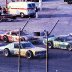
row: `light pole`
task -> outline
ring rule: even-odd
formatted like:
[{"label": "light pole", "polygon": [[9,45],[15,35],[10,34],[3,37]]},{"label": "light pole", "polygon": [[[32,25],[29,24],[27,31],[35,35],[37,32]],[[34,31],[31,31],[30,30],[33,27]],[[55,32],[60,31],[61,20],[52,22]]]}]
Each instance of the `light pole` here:
[{"label": "light pole", "polygon": [[20,53],[20,35],[21,27],[19,30],[19,52],[18,63],[18,72],[20,72],[21,64]]},{"label": "light pole", "polygon": [[48,31],[46,31],[46,40],[47,38],[46,43],[47,43],[46,46],[46,72],[48,72]]},{"label": "light pole", "polygon": [[20,72],[21,68],[21,63],[20,52],[21,54],[20,48],[21,50],[20,41],[21,43],[20,35],[21,33],[24,29],[28,23],[30,19],[31,18],[29,18],[26,23],[21,30],[21,27],[19,30],[19,51],[18,62],[18,72]]},{"label": "light pole", "polygon": [[46,35],[46,72],[48,72],[48,47],[49,49],[48,42],[48,37],[52,32],[58,23],[59,21],[59,19],[53,27],[51,31],[50,32],[49,34],[48,31],[45,31]]}]

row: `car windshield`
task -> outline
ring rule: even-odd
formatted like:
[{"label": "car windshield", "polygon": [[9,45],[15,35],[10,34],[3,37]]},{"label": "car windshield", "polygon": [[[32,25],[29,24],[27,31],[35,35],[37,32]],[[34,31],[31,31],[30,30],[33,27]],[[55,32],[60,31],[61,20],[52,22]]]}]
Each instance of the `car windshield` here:
[{"label": "car windshield", "polygon": [[36,4],[32,3],[32,7],[35,7],[35,5]]},{"label": "car windshield", "polygon": [[34,48],[34,45],[31,43],[22,43],[21,46],[23,48]]},{"label": "car windshield", "polygon": [[28,4],[28,7],[31,8],[35,8],[35,4],[33,2],[32,4]]},{"label": "car windshield", "polygon": [[54,40],[58,41],[62,41],[62,42],[66,39],[59,37],[58,37]]},{"label": "car windshield", "polygon": [[64,42],[67,41],[72,41],[72,37],[68,36],[69,37],[59,37],[54,40],[61,41],[63,42],[64,40]]}]

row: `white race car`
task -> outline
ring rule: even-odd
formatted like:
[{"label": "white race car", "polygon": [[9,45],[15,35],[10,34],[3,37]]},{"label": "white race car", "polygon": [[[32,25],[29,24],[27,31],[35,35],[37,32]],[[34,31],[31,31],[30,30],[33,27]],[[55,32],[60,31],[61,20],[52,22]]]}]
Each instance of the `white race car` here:
[{"label": "white race car", "polygon": [[[2,51],[4,56],[9,57],[7,56],[14,55],[19,55],[20,53],[20,56],[23,56],[29,59],[30,58],[36,57],[39,56],[43,56],[43,58],[46,54],[46,49],[42,47],[35,47],[32,43],[27,41],[28,42],[20,42],[20,44],[19,46],[19,42],[17,42],[9,43],[9,44],[5,46],[1,46],[0,49],[0,51]],[[19,50],[20,47],[20,52]]]}]

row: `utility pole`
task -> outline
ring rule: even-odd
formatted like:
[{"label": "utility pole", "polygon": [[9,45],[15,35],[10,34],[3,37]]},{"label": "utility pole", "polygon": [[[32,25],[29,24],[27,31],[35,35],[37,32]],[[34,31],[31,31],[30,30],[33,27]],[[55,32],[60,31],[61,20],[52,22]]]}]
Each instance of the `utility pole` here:
[{"label": "utility pole", "polygon": [[18,63],[18,72],[20,72],[21,68],[21,63],[20,52],[20,35],[21,27],[19,30],[19,52]]},{"label": "utility pole", "polygon": [[48,72],[48,31],[46,31],[46,38],[47,39],[46,42],[47,40],[46,44],[47,42],[46,49],[46,72]]},{"label": "utility pole", "polygon": [[52,32],[55,28],[59,21],[59,19],[53,27],[51,31],[50,32],[49,34],[48,31],[45,31],[46,35],[46,44],[47,42],[46,47],[46,72],[48,72],[48,47],[49,49],[48,42],[48,37]]},{"label": "utility pole", "polygon": [[20,44],[21,41],[20,36],[21,33],[28,23],[30,19],[31,18],[29,18],[26,23],[21,30],[21,27],[19,30],[19,51],[18,62],[18,72],[22,72],[20,71],[21,69],[21,63],[20,52],[21,47]]}]

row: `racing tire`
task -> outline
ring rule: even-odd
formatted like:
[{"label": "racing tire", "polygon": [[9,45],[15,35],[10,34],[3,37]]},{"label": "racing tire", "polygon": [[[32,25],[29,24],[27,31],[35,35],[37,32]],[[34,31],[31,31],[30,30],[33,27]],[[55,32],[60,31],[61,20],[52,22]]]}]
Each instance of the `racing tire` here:
[{"label": "racing tire", "polygon": [[8,37],[7,36],[3,36],[3,40],[5,43],[9,42]]},{"label": "racing tire", "polygon": [[20,38],[20,41],[25,41],[25,38]]},{"label": "racing tire", "polygon": [[33,58],[33,55],[32,51],[28,50],[26,53],[26,58],[29,59]]},{"label": "racing tire", "polygon": [[10,52],[9,49],[5,48],[3,52],[3,55],[6,57],[10,56]]},{"label": "racing tire", "polygon": [[20,17],[23,18],[24,18],[25,14],[24,16],[24,13],[20,13]]},{"label": "racing tire", "polygon": [[48,41],[48,48],[53,48],[53,42],[52,41]]}]

